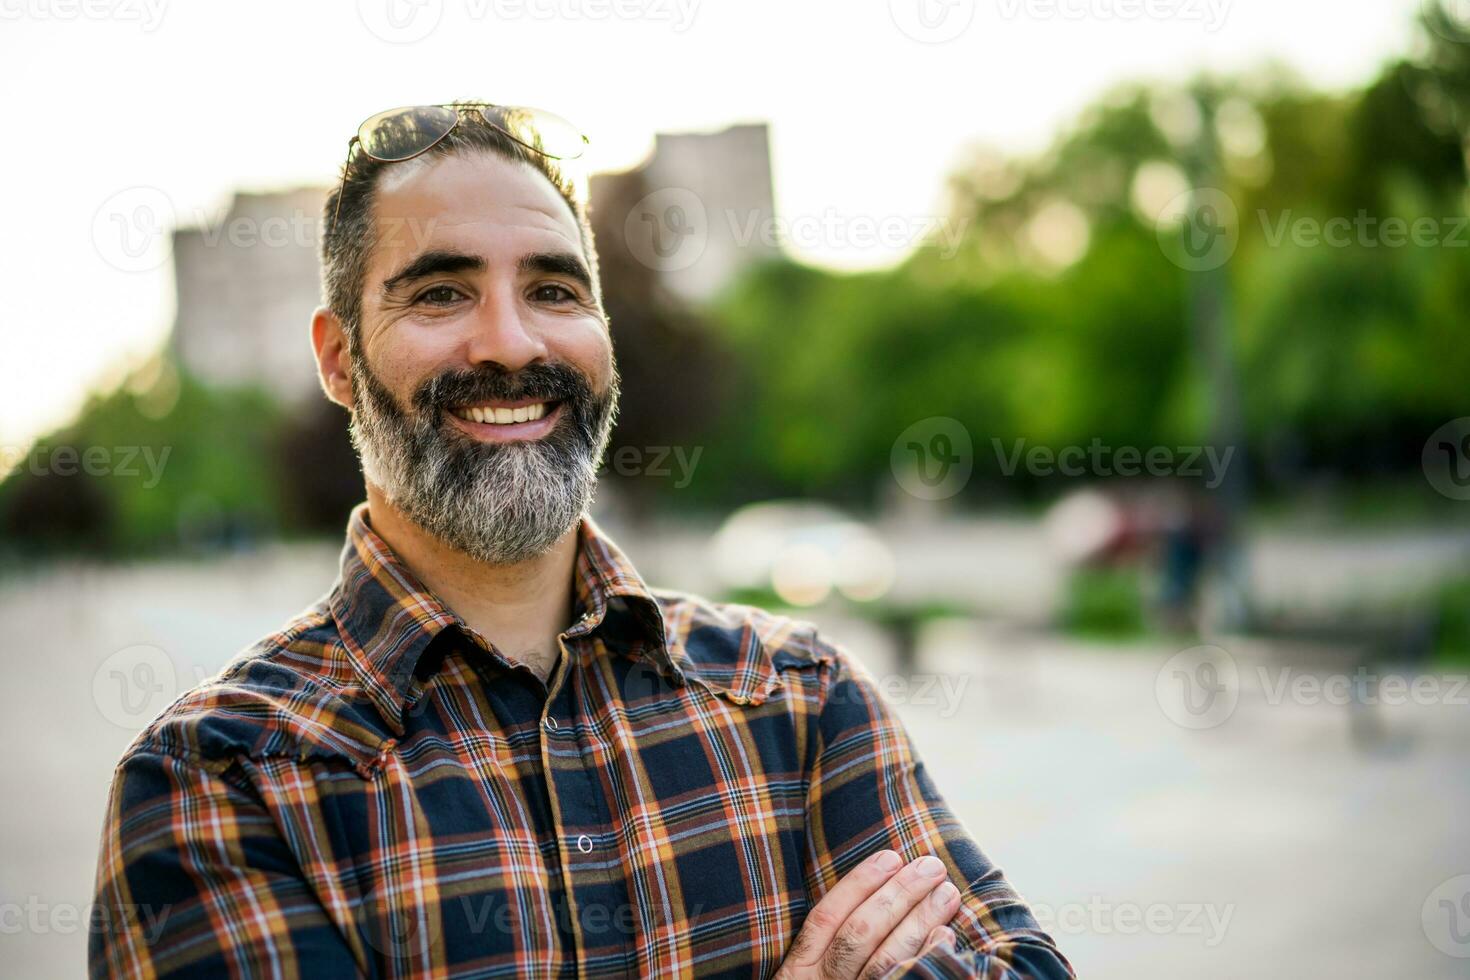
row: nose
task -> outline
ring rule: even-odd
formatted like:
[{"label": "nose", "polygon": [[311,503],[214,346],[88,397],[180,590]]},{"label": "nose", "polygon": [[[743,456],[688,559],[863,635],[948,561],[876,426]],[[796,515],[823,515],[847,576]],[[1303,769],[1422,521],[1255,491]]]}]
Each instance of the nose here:
[{"label": "nose", "polygon": [[468,324],[465,353],[469,363],[475,366],[494,365],[509,373],[546,359],[548,351],[542,338],[525,316],[514,290],[506,289],[486,295]]}]

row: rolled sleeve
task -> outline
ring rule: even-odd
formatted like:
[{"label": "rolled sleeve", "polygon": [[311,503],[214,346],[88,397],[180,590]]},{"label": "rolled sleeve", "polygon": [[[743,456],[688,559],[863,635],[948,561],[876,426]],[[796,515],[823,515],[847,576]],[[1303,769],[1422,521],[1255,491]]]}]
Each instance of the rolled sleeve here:
[{"label": "rolled sleeve", "polygon": [[997,867],[990,862],[946,804],[915,751],[907,732],[885,703],[868,673],[842,649],[834,648],[834,672],[820,711],[818,736],[808,798],[808,885],[813,904],[856,864],[877,850],[892,849],[908,860],[932,853],[946,863],[950,880],[961,890],[961,904],[950,924],[956,935],[955,951],[936,949],[896,965],[889,976],[1020,978],[1065,978],[1074,976],[1070,966]]}]

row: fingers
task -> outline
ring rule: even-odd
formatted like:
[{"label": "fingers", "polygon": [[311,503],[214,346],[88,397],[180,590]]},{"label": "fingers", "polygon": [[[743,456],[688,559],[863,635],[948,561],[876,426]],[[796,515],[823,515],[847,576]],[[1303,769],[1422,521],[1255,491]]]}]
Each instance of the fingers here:
[{"label": "fingers", "polygon": [[954,933],[945,925],[954,915],[960,905],[960,893],[954,884],[945,881],[912,907],[904,918],[889,934],[864,965],[861,976],[865,978],[882,976],[898,963],[911,957],[943,939],[946,933],[952,945]]},{"label": "fingers", "polygon": [[893,876],[903,863],[899,855],[892,850],[883,850],[872,855],[850,871],[809,911],[802,928],[787,954],[787,964],[796,967],[813,965],[821,959],[838,930],[855,910]]},{"label": "fingers", "polygon": [[834,977],[855,977],[880,945],[908,914],[945,880],[946,867],[937,857],[925,856],[911,863],[894,875],[850,914],[828,944],[822,967],[826,975]]},{"label": "fingers", "polygon": [[949,926],[940,926],[933,930],[926,939],[919,952],[921,956],[936,948],[945,948],[952,952],[955,946],[956,937],[954,932]]}]

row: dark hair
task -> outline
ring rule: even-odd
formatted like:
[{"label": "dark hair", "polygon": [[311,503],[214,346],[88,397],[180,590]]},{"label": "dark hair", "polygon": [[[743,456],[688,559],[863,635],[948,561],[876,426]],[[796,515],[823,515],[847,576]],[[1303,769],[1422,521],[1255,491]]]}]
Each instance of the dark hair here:
[{"label": "dark hair", "polygon": [[[372,159],[357,146],[344,166],[338,188],[329,195],[324,205],[320,260],[324,303],[341,319],[349,353],[356,355],[367,265],[378,234],[374,212],[376,186],[380,173],[395,163]],[[488,152],[512,161],[528,164],[550,182],[567,204],[577,224],[592,279],[594,299],[602,304],[597,257],[586,207],[556,161],[530,149],[486,121],[478,111],[462,112],[457,128],[421,156],[429,157]]]}]

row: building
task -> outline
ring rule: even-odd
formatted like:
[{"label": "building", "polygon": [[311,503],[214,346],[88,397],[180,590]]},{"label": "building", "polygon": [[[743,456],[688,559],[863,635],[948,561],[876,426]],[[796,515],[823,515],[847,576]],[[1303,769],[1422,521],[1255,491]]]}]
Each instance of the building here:
[{"label": "building", "polygon": [[237,193],[223,217],[175,230],[172,243],[178,309],[171,343],[182,366],[197,378],[216,385],[259,385],[290,405],[319,392],[309,338],[310,315],[320,302],[319,262],[317,256],[321,209],[328,191],[323,188],[304,188],[274,193]]},{"label": "building", "polygon": [[[630,255],[655,271],[663,286],[683,300],[698,303],[710,299],[747,266],[772,258],[780,251],[774,236],[775,218],[768,127],[764,124],[742,124],[711,133],[657,134],[652,157],[630,173],[593,176],[590,188],[591,206],[604,235],[620,230]],[[641,194],[630,204],[623,200],[630,179],[636,180]],[[600,237],[599,250],[607,247]]]}]

